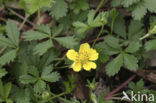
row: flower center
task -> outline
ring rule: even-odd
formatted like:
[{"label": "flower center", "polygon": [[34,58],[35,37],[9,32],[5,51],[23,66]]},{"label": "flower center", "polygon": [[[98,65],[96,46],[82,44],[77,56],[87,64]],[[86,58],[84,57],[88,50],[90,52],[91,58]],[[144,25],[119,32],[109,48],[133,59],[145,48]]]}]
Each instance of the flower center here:
[{"label": "flower center", "polygon": [[83,64],[89,60],[89,56],[87,52],[84,51],[84,52],[79,53],[79,59],[81,62]]}]

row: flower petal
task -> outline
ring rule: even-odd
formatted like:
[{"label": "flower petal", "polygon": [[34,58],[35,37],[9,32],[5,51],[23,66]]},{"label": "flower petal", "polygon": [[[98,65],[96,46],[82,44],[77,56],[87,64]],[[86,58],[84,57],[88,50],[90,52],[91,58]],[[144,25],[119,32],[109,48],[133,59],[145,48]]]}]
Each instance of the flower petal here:
[{"label": "flower petal", "polygon": [[96,64],[93,62],[87,62],[83,64],[83,68],[87,71],[90,71],[92,69],[90,68],[95,69],[96,69]]},{"label": "flower petal", "polygon": [[75,72],[79,72],[81,69],[81,62],[74,62],[72,66],[72,67]]},{"label": "flower petal", "polygon": [[75,50],[71,49],[72,50],[68,50],[66,55],[68,59],[69,58],[71,60],[75,61],[78,57],[78,54]]},{"label": "flower petal", "polygon": [[87,43],[82,44],[80,46],[79,53],[81,53],[86,52],[90,50],[90,45]]},{"label": "flower petal", "polygon": [[89,60],[97,60],[99,55],[96,51],[96,50],[91,48],[89,54]]}]

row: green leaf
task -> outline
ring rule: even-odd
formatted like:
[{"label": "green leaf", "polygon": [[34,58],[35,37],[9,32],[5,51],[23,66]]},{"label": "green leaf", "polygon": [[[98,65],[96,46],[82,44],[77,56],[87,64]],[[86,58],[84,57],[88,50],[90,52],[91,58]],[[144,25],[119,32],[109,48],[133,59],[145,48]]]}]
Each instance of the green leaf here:
[{"label": "green leaf", "polygon": [[29,4],[29,13],[32,14],[38,10],[42,7],[50,7],[52,2],[55,0],[25,0],[25,2]]},{"label": "green leaf", "polygon": [[37,68],[33,66],[28,67],[30,68],[28,72],[32,75],[36,77],[39,77],[39,72]]},{"label": "green leaf", "polygon": [[134,53],[139,50],[139,49],[142,45],[141,46],[140,42],[130,42],[129,46],[124,50],[129,53]]},{"label": "green leaf", "polygon": [[53,3],[52,7],[50,11],[50,15],[51,15],[57,19],[57,20],[62,17],[65,16],[66,16],[68,5],[67,7],[67,3],[63,0],[56,0],[54,4]]},{"label": "green leaf", "polygon": [[114,7],[120,6],[121,5],[121,1],[123,0],[112,0],[111,2],[111,6]]},{"label": "green leaf", "polygon": [[5,37],[0,35],[0,41],[1,45],[9,47],[12,47],[13,49],[14,46],[11,41],[10,41]]},{"label": "green leaf", "polygon": [[148,9],[149,11],[154,12],[156,13],[156,8],[155,3],[156,5],[156,0],[145,0],[145,5]]},{"label": "green leaf", "polygon": [[99,55],[99,60],[103,63],[107,62],[109,60],[109,56],[105,54],[102,52],[100,52]]},{"label": "green leaf", "polygon": [[123,0],[122,3],[122,4],[124,7],[128,7],[131,6],[131,5],[136,3],[140,1],[141,0]]},{"label": "green leaf", "polygon": [[1,78],[7,74],[8,72],[4,69],[0,68],[0,78]]},{"label": "green leaf", "polygon": [[10,99],[6,99],[6,103],[12,103],[14,102]]},{"label": "green leaf", "polygon": [[144,35],[143,31],[142,26],[143,28],[143,23],[142,25],[141,21],[132,20],[128,28],[128,39],[133,40],[138,40],[141,36],[143,33]]},{"label": "green leaf", "polygon": [[109,17],[113,20],[112,21],[116,19],[116,18],[119,14],[119,13],[116,9],[112,9],[109,13]]},{"label": "green leaf", "polygon": [[78,22],[74,22],[73,25],[73,27],[74,25],[78,34],[81,34],[87,31],[88,29],[88,25],[87,25],[82,22],[76,21]]},{"label": "green leaf", "polygon": [[39,65],[40,64],[39,68],[40,67],[42,68],[48,66],[53,60],[59,56],[60,52],[57,50],[53,48],[51,49],[46,53],[45,53],[40,61]]},{"label": "green leaf", "polygon": [[103,42],[101,42],[96,44],[96,48],[99,48],[103,50],[101,52],[107,55],[111,55],[118,54],[120,51],[111,47],[107,45],[105,41]]},{"label": "green leaf", "polygon": [[141,2],[139,3],[135,6],[133,12],[132,10],[132,15],[135,20],[141,20],[141,17],[142,19],[147,12],[145,5],[144,7],[144,2]]},{"label": "green leaf", "polygon": [[120,50],[121,48],[119,44],[119,39],[116,38],[112,36],[106,36],[104,39],[107,44],[108,45],[113,48]]},{"label": "green leaf", "polygon": [[24,39],[28,41],[37,40],[41,40],[45,38],[48,38],[50,36],[46,34],[41,32],[35,31],[28,31],[23,34],[25,34],[24,38],[26,38]]},{"label": "green leaf", "polygon": [[15,89],[15,88],[13,89],[17,91],[12,92],[14,93],[14,97],[12,98],[15,98],[16,103],[30,103],[30,93],[28,89],[23,90],[25,89]]},{"label": "green leaf", "polygon": [[75,14],[81,13],[80,12],[80,10],[85,10],[89,9],[89,7],[88,0],[77,0],[72,4],[71,5],[71,10],[72,8]]},{"label": "green leaf", "polygon": [[132,55],[127,54],[123,54],[124,56],[124,65],[130,70],[136,70],[138,66],[138,63],[137,65],[138,61],[137,58]]},{"label": "green leaf", "polygon": [[19,34],[20,36],[19,30],[17,26],[13,21],[9,20],[8,20],[6,28],[7,34],[7,35],[14,44],[14,45],[18,46],[19,42]]},{"label": "green leaf", "polygon": [[34,54],[37,54],[41,56],[42,55],[46,52],[47,52],[48,49],[52,47],[53,47],[53,43],[52,40],[47,40],[47,41],[37,44],[34,49]]},{"label": "green leaf", "polygon": [[4,92],[4,88],[1,78],[0,81],[0,96],[3,97],[5,90]]},{"label": "green leaf", "polygon": [[109,76],[113,76],[117,73],[118,73],[120,69],[123,64],[123,54],[118,55],[115,59],[114,59],[106,65],[106,72]]},{"label": "green leaf", "polygon": [[156,40],[154,39],[155,40],[151,40],[147,42],[146,41],[145,47],[146,51],[155,50],[156,50]]},{"label": "green leaf", "polygon": [[74,48],[74,46],[76,46],[78,44],[75,39],[76,38],[68,36],[66,37],[59,37],[54,39],[61,44],[63,46],[67,48]]},{"label": "green leaf", "polygon": [[34,77],[29,75],[21,75],[23,76],[19,76],[21,77],[19,78],[21,83],[23,84],[27,84],[36,82],[37,80],[38,79]]},{"label": "green leaf", "polygon": [[[44,69],[43,70],[42,75],[41,73],[41,78],[46,81],[51,82],[55,82],[59,80],[60,76],[57,72],[52,72],[53,68],[52,66],[49,66]],[[52,67],[52,68],[51,69],[51,67]]]},{"label": "green leaf", "polygon": [[46,86],[46,83],[42,80],[38,80],[36,84],[35,82],[34,88],[34,92],[37,93],[41,93],[45,90]]},{"label": "green leaf", "polygon": [[0,64],[3,65],[4,65],[13,61],[16,57],[16,50],[10,50],[10,51],[6,53],[0,57]]},{"label": "green leaf", "polygon": [[90,28],[91,26],[93,28],[97,27],[107,24],[107,18],[106,20],[107,14],[106,12],[100,12],[90,24],[88,24]]},{"label": "green leaf", "polygon": [[92,24],[90,23],[94,20],[95,14],[95,10],[90,10],[88,14],[88,18],[87,23],[90,24]]},{"label": "green leaf", "polygon": [[49,35],[51,35],[51,30],[49,26],[50,25],[45,25],[41,24],[40,26],[35,27],[36,30],[40,30],[39,31]]},{"label": "green leaf", "polygon": [[52,36],[55,37],[62,32],[62,31],[64,27],[63,25],[58,25],[60,26],[56,26],[52,28]]},{"label": "green leaf", "polygon": [[4,97],[7,98],[8,98],[9,95],[11,90],[12,84],[10,83],[8,83],[4,85],[4,90],[5,92]]},{"label": "green leaf", "polygon": [[[114,27],[113,28],[115,33],[124,38],[126,38],[126,29],[125,22],[122,15],[121,15],[117,16],[117,17],[114,23]],[[120,25],[120,26],[119,27],[119,25]]]}]

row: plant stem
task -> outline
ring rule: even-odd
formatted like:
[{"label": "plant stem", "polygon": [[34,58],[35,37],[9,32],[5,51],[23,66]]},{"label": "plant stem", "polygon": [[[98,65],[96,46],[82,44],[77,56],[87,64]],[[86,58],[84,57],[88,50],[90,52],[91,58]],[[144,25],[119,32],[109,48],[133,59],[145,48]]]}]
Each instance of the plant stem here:
[{"label": "plant stem", "polygon": [[56,67],[56,69],[62,69],[70,67],[67,65],[68,66]]},{"label": "plant stem", "polygon": [[111,34],[112,36],[114,25],[114,23],[115,19],[113,19],[111,25]]},{"label": "plant stem", "polygon": [[22,23],[19,28],[19,30],[21,30],[26,22],[29,16],[27,13]]},{"label": "plant stem", "polygon": [[[8,8],[9,11],[21,19],[24,20],[24,17],[11,9]],[[26,22],[33,26],[35,26],[35,24],[28,20]]]},{"label": "plant stem", "polygon": [[114,94],[124,87],[125,86],[137,76],[135,74],[133,75],[127,80],[123,83],[117,88],[108,94],[107,95],[105,98],[105,100],[109,100],[112,96]]},{"label": "plant stem", "polygon": [[38,26],[40,26],[40,7],[38,10]]},{"label": "plant stem", "polygon": [[64,60],[66,55],[64,55],[55,65],[55,66],[59,65],[62,60]]},{"label": "plant stem", "polygon": [[54,99],[62,96],[68,93],[66,92],[62,92],[64,93],[61,93],[50,98],[45,101],[50,101]]},{"label": "plant stem", "polygon": [[101,0],[96,9],[95,13],[97,13],[100,8],[101,8],[105,1],[106,0]]},{"label": "plant stem", "polygon": [[102,25],[100,32],[99,32],[97,37],[93,43],[92,46],[94,48],[96,42],[101,35],[103,31],[104,27],[104,25]]},{"label": "plant stem", "polygon": [[150,36],[150,34],[148,32],[147,34],[140,38],[139,40],[142,40]]}]

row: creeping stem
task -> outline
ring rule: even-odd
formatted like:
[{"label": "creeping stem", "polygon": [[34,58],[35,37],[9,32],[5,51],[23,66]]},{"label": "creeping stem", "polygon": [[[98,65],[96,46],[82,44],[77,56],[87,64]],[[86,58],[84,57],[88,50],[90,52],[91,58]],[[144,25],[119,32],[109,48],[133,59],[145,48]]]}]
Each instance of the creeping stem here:
[{"label": "creeping stem", "polygon": [[100,32],[99,32],[97,37],[93,43],[92,46],[94,49],[95,44],[100,36],[101,36],[102,33],[104,28],[104,25],[102,25]]}]

